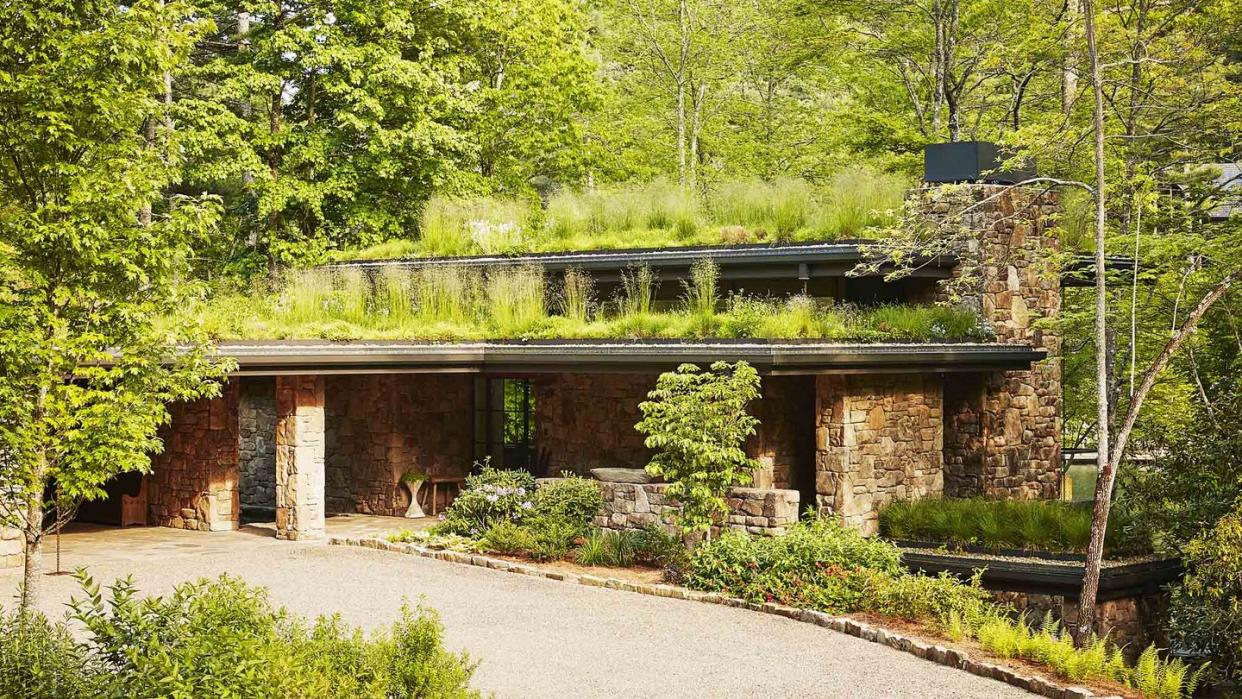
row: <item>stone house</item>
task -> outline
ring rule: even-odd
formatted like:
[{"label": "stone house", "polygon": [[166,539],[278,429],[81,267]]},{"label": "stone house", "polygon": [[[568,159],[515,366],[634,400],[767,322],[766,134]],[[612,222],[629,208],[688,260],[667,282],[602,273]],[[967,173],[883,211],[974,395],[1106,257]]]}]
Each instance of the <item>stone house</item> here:
[{"label": "stone house", "polygon": [[[747,448],[760,464],[757,494],[738,496],[758,513],[739,513],[738,526],[754,526],[763,502],[780,502],[778,519],[760,524],[778,526],[802,507],[830,512],[871,534],[878,530],[877,508],[891,500],[943,494],[1051,498],[1060,490],[1061,374],[1058,318],[1064,281],[1043,271],[1059,240],[1044,222],[1056,203],[1051,194],[1030,189],[972,185],[979,202],[970,222],[980,269],[972,300],[996,340],[982,343],[843,344],[814,341],[564,341],[450,343],[277,341],[224,343],[218,349],[239,363],[219,398],[172,406],[172,421],[142,490],[147,524],[210,531],[238,528],[243,510],[272,514],[281,539],[321,537],[327,513],[402,514],[409,500],[399,478],[409,470],[440,478],[460,477],[485,456],[499,466],[527,468],[542,476],[606,466],[643,467],[649,455],[634,427],[640,418],[638,407],[659,374],[685,362],[744,359],[761,371],[763,397],[752,408],[762,424]],[[693,261],[707,256],[718,263],[723,291],[794,293],[864,303],[877,300],[932,302],[940,280],[959,273],[957,260],[937,259],[898,283],[845,275],[863,256],[860,243],[827,243],[571,253],[507,258],[460,258],[447,262],[474,265],[539,264],[551,274],[572,267],[587,270],[605,292],[630,264],[650,264],[665,280],[685,278]],[[363,268],[444,264],[443,260],[355,263]],[[763,491],[786,491],[774,500]]]}]

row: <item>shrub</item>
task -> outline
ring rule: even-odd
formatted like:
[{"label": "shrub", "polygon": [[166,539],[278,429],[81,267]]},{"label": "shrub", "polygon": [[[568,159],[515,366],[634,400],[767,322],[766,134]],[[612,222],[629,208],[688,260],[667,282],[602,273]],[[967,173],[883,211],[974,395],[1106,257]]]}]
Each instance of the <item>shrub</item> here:
[{"label": "shrub", "polygon": [[533,538],[530,531],[524,527],[509,521],[503,521],[492,525],[484,534],[479,541],[480,547],[484,550],[509,555],[523,554],[533,548]]},{"label": "shrub", "polygon": [[648,400],[639,405],[644,417],[635,429],[648,435],[644,444],[657,452],[646,468],[651,475],[662,476],[670,483],[666,494],[682,503],[677,522],[686,530],[710,530],[711,524],[728,511],[723,496],[730,487],[747,483],[756,462],[747,457],[743,448],[746,438],[753,434],[759,421],[746,412],[747,403],[758,398],[760,381],[757,373],[747,362],[715,362],[706,373],[693,364],[683,364],[675,371],[662,374]]},{"label": "shrub", "polygon": [[535,516],[522,525],[530,533],[531,543],[527,553],[537,561],[558,560],[565,558],[584,528],[577,523],[558,516]]},{"label": "shrub", "polygon": [[953,619],[964,620],[968,623],[994,611],[989,594],[982,586],[978,576],[967,585],[946,573],[936,576],[911,575],[867,572],[863,577],[861,608],[876,614],[912,620],[929,620],[946,625]]},{"label": "shrub", "polygon": [[689,552],[681,538],[654,525],[649,525],[641,530],[634,532],[634,559],[637,564],[648,566],[679,569],[683,568],[688,560]]},{"label": "shrub", "polygon": [[0,610],[0,697],[54,697],[68,699],[85,699],[99,695],[99,679],[103,668],[84,646],[78,644],[64,624],[51,622],[41,613],[6,613]]},{"label": "shrub", "polygon": [[178,585],[170,596],[138,599],[132,582],[122,579],[108,588],[108,599],[88,575],[78,574],[86,598],[72,601],[73,619],[82,626],[84,640],[75,642],[64,624],[51,624],[42,616],[0,617],[0,686],[3,696],[89,697],[100,696],[189,697],[206,696],[257,697],[477,697],[467,686],[474,669],[467,659],[443,649],[442,628],[433,611],[403,609],[402,618],[386,633],[367,637],[330,616],[309,624],[269,605],[265,592],[228,577]]},{"label": "shrub", "polygon": [[900,554],[896,547],[883,541],[868,539],[826,517],[813,517],[793,525],[783,537],[753,537],[738,531],[725,532],[718,540],[702,545],[691,554],[686,574],[686,585],[697,589],[724,592],[757,602],[772,601],[836,612],[858,609],[863,599],[867,579],[855,573],[866,571],[894,575],[900,572]]},{"label": "shrub", "polygon": [[603,506],[603,497],[598,485],[595,481],[564,473],[561,479],[543,483],[536,489],[533,500],[534,512],[539,515],[560,518],[577,526],[580,532],[589,527]]},{"label": "shrub", "polygon": [[495,525],[504,522],[518,523],[533,510],[532,495],[535,479],[526,471],[496,469],[485,463],[475,465],[481,471],[466,478],[466,486],[445,512],[443,520],[434,528],[437,534],[456,534],[469,537],[481,536]]},{"label": "shrub", "polygon": [[1184,647],[1208,655],[1213,663],[1212,672],[1218,678],[1242,682],[1242,507],[1221,518],[1213,529],[1188,543],[1184,553],[1188,574],[1174,591],[1170,612],[1171,627],[1174,635]]}]

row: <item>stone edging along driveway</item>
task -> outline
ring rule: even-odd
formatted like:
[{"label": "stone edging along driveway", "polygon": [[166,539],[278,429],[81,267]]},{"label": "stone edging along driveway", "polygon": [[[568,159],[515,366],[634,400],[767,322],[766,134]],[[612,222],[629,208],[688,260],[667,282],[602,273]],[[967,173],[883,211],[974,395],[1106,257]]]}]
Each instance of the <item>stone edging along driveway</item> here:
[{"label": "stone edging along driveway", "polygon": [[569,583],[612,589],[642,594],[743,608],[758,612],[782,616],[801,622],[813,624],[886,646],[938,664],[962,670],[978,676],[997,680],[1052,699],[1093,699],[1101,696],[1086,688],[1062,685],[1041,677],[1021,674],[1010,668],[972,658],[968,653],[904,636],[846,617],[833,616],[823,612],[796,608],[773,603],[755,603],[714,593],[696,591],[673,585],[637,583],[616,578],[573,574],[471,553],[432,549],[410,544],[395,543],[379,538],[355,538],[329,537],[328,544],[370,548],[542,578]]}]

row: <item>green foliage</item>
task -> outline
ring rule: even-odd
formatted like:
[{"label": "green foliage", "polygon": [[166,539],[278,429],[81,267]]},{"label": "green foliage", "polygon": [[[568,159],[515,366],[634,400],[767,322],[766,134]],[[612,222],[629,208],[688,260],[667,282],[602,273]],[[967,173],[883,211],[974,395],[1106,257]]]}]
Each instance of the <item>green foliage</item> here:
[{"label": "green foliage", "polygon": [[704,337],[785,339],[801,338],[848,342],[984,341],[993,339],[974,312],[939,306],[885,306],[866,308],[820,301],[801,295],[777,298],[733,294],[719,310],[709,277],[701,275],[684,304],[668,311],[656,311],[654,297],[659,282],[647,267],[624,273],[621,293],[608,303],[595,302],[588,282],[576,274],[568,275],[572,289],[562,286],[559,294],[550,294],[541,271],[527,267],[501,268],[488,273],[458,265],[432,265],[413,272],[389,269],[374,277],[329,270],[312,270],[291,274],[275,296],[259,290],[247,294],[223,293],[202,309],[205,327],[217,338],[279,338],[477,340],[486,338],[577,339],[612,338],[689,338]]},{"label": "green foliage", "polygon": [[344,625],[338,617],[322,617],[311,624],[270,606],[265,592],[228,576],[179,585],[169,596],[140,599],[131,581],[119,580],[104,592],[84,573],[78,573],[85,597],[71,602],[72,617],[82,630],[82,641],[74,640],[67,627],[38,615],[0,615],[0,684],[5,696],[101,697],[157,696],[164,697],[231,696],[259,697],[477,697],[467,686],[475,667],[464,657],[443,648],[443,629],[433,610],[406,608],[387,632],[368,637]]},{"label": "green foliage", "polygon": [[900,573],[900,555],[895,546],[879,540],[869,539],[827,517],[812,517],[790,527],[785,535],[773,537],[753,537],[737,531],[726,531],[717,539],[695,549],[690,556],[685,582],[691,588],[725,593],[755,602],[776,601],[789,605],[838,612],[858,610],[864,597],[866,576],[857,573],[868,571],[891,576]]},{"label": "green foliage", "polygon": [[603,499],[598,482],[566,473],[559,479],[542,483],[536,490],[532,501],[534,512],[539,515],[559,519],[578,527],[580,532],[589,527],[603,507]]},{"label": "green foliage", "polygon": [[481,470],[466,478],[466,486],[445,512],[442,521],[433,528],[436,534],[453,534],[474,538],[481,536],[494,526],[501,523],[519,523],[527,516],[533,513],[534,477],[525,471],[497,469],[485,463],[475,465]]},{"label": "green foliage", "polygon": [[1179,552],[1189,542],[1210,533],[1220,519],[1231,514],[1242,499],[1242,384],[1232,381],[1218,386],[1215,409],[1196,408],[1189,425],[1185,430],[1163,432],[1153,445],[1153,460],[1122,470],[1119,475],[1119,488],[1135,521],[1156,532],[1160,549],[1169,552]]},{"label": "green foliage", "polygon": [[[889,538],[912,541],[1058,552],[1085,552],[1090,535],[1091,509],[1059,501],[1036,501],[939,498],[926,498],[912,501],[894,501],[880,510],[881,533]],[[1128,515],[1123,507],[1112,510],[1105,546],[1112,555],[1133,555],[1151,552],[1150,541],[1134,535],[1134,528],[1128,526]]]},{"label": "green foliage", "polygon": [[688,553],[680,538],[653,526],[638,530],[615,530],[597,529],[588,534],[574,552],[575,561],[590,566],[627,567],[637,565],[647,567],[681,569],[687,559]]},{"label": "green foliage", "polygon": [[1126,664],[1121,650],[1102,639],[1092,639],[1080,649],[1049,615],[1039,629],[1032,629],[1024,619],[1013,620],[1011,610],[993,604],[978,575],[967,584],[946,575],[935,577],[908,574],[902,569],[898,548],[879,539],[867,539],[829,519],[812,517],[790,528],[786,536],[757,538],[733,530],[694,551],[686,570],[686,584],[692,588],[722,593],[754,602],[774,602],[836,614],[862,612],[927,624],[955,641],[974,639],[989,652],[1003,658],[1022,658],[1045,666],[1072,681],[1095,680],[1114,681],[1137,689],[1146,696],[1176,699],[1192,696],[1203,669],[1192,672],[1182,660],[1163,660],[1153,647],[1146,650],[1134,666]]},{"label": "green foliage", "polygon": [[[214,380],[229,367],[207,358],[197,326],[164,317],[168,310],[188,303],[200,289],[180,285],[193,244],[214,231],[219,209],[210,199],[160,196],[178,183],[182,141],[163,125],[168,113],[157,99],[165,74],[183,63],[204,29],[189,5],[141,0],[133,3],[61,2],[0,6],[0,147],[6,155],[0,163],[0,448],[5,465],[0,471],[0,525],[22,528],[28,548],[37,546],[44,532],[44,514],[68,515],[81,500],[103,497],[103,483],[119,473],[149,469],[149,455],[162,447],[156,431],[169,419],[166,403],[217,394]],[[144,138],[144,123],[155,129]]]},{"label": "green foliage", "polygon": [[824,240],[869,236],[869,229],[892,223],[909,183],[906,179],[864,167],[841,171],[821,187],[804,180],[786,178],[768,182],[752,180],[725,182],[714,188],[703,205],[675,184],[659,181],[643,185],[622,184],[581,192],[562,188],[548,202],[545,212],[536,203],[522,199],[487,197],[460,198],[432,197],[423,211],[417,239],[393,239],[365,248],[340,251],[333,256],[337,260],[380,259],[645,247]]},{"label": "green foliage", "polygon": [[746,412],[747,404],[760,397],[758,373],[748,364],[740,361],[735,364],[715,361],[706,372],[691,364],[682,364],[676,371],[663,373],[657,380],[656,387],[639,407],[644,417],[635,428],[647,435],[645,445],[656,452],[646,470],[653,475],[663,477],[669,484],[666,494],[682,503],[677,522],[687,531],[709,531],[712,525],[728,513],[723,496],[730,487],[749,483],[755,461],[746,456],[743,448],[746,438],[755,433],[758,420]]},{"label": "green foliage", "polygon": [[387,536],[387,540],[394,543],[409,543],[431,549],[458,551],[476,551],[480,550],[476,539],[455,534],[447,533],[438,533],[427,529],[419,530],[412,530],[406,529]]},{"label": "green foliage", "polygon": [[1219,678],[1236,682],[1242,679],[1242,507],[1218,520],[1215,526],[1186,545],[1184,555],[1188,572],[1179,587],[1175,588],[1170,611],[1171,626],[1174,635],[1184,647],[1209,656],[1213,664],[1212,672]]},{"label": "green foliage", "polygon": [[85,646],[79,644],[65,625],[51,622],[42,614],[35,612],[22,613],[18,612],[6,613],[0,609],[0,697],[53,697],[67,699],[88,699],[98,696],[98,678],[104,668]]}]

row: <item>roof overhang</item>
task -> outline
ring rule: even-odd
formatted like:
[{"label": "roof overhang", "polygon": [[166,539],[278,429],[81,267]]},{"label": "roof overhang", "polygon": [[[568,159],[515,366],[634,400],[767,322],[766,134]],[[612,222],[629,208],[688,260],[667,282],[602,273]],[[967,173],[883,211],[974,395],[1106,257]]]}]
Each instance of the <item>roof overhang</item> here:
[{"label": "roof overhang", "polygon": [[[572,268],[589,271],[597,281],[605,283],[618,281],[622,272],[633,266],[647,266],[659,272],[664,279],[678,279],[688,277],[692,264],[703,259],[711,259],[719,265],[721,278],[729,280],[768,279],[795,279],[803,281],[844,276],[864,260],[864,247],[874,241],[851,240],[817,243],[761,244],[583,251],[513,255],[495,255],[355,261],[326,265],[327,269],[351,269],[378,270],[386,268],[411,269],[450,266],[485,268],[536,265],[549,272],[560,272]],[[1085,286],[1094,282],[1093,257],[1080,254],[1063,271],[1062,286]],[[958,261],[953,256],[941,256],[915,269],[910,276],[937,279],[949,278]],[[1133,264],[1132,258],[1111,255],[1106,261],[1108,271],[1129,271]]]},{"label": "roof overhang", "polygon": [[1023,345],[955,343],[887,344],[840,344],[817,342],[714,341],[710,342],[649,341],[560,341],[454,343],[273,341],[229,342],[216,346],[219,353],[237,360],[236,375],[251,376],[306,374],[423,373],[596,373],[668,371],[680,364],[745,360],[768,375],[839,373],[952,373],[1026,369],[1046,356],[1046,352]]}]

